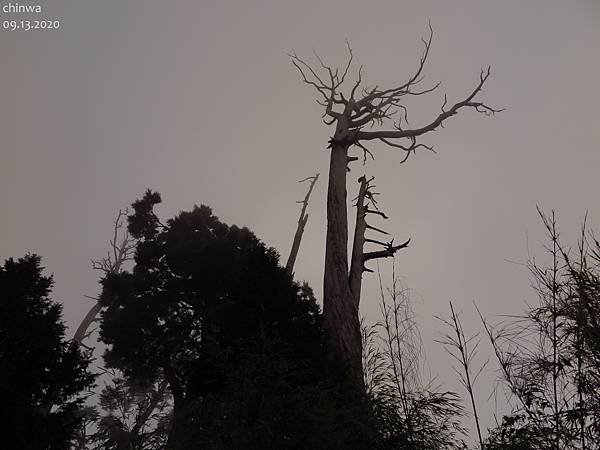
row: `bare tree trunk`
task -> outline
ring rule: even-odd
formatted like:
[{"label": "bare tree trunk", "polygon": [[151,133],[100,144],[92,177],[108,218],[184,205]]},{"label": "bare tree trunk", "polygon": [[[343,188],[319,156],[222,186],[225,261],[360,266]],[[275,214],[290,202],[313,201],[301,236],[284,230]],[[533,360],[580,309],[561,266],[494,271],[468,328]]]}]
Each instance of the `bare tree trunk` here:
[{"label": "bare tree trunk", "polygon": [[364,252],[365,234],[367,227],[365,205],[365,196],[367,192],[368,186],[365,176],[359,178],[360,187],[356,205],[357,209],[353,244],[352,255],[349,277],[350,288],[353,296],[353,301],[357,309],[359,308],[361,287],[362,285],[362,273],[364,269]]},{"label": "bare tree trunk", "polygon": [[[373,272],[364,265],[368,261],[374,259],[393,257],[396,251],[408,246],[410,239],[399,245],[393,245],[393,239],[388,242],[384,242],[374,239],[365,237],[368,229],[384,235],[390,235],[386,231],[370,225],[366,220],[368,214],[377,215],[385,219],[389,218],[378,209],[375,195],[379,194],[371,190],[375,187],[371,184],[375,177],[368,179],[363,175],[358,180],[360,185],[356,205],[357,209],[349,279],[350,288],[353,296],[353,300],[357,309],[359,309],[362,284],[362,276],[363,272]],[[370,252],[365,252],[364,247],[366,243],[376,244],[382,246],[382,250]]]},{"label": "bare tree trunk", "polygon": [[73,339],[76,343],[81,345],[86,336],[88,328],[89,328],[96,318],[102,307],[102,306],[98,300],[90,309],[82,321],[79,325],[76,331]]},{"label": "bare tree trunk", "polygon": [[291,276],[293,276],[293,271],[298,252],[305,227],[308,220],[308,215],[306,211],[309,199],[315,184],[318,179],[320,174],[318,172],[315,176],[307,178],[299,182],[311,180],[309,188],[304,200],[299,202],[303,204],[298,221],[298,223],[291,250],[286,265],[286,272]]},{"label": "bare tree trunk", "polygon": [[171,427],[168,433],[166,449],[170,449],[173,448],[175,442],[180,434],[181,414],[183,413],[185,398],[184,391],[176,373],[171,364],[171,361],[167,361],[162,368],[164,377],[167,382],[173,398],[173,414],[171,423]]},{"label": "bare tree trunk", "polygon": [[360,324],[358,310],[352,298],[348,276],[348,232],[346,194],[347,157],[348,145],[334,142],[331,150],[327,205],[327,220],[326,249],[324,273],[323,308],[325,326],[328,334],[330,349],[333,356],[348,365],[353,377],[362,380],[362,350]]},{"label": "bare tree trunk", "polygon": [[[110,250],[105,258],[98,260],[92,260],[92,268],[101,271],[105,276],[109,274],[118,274],[122,269],[124,263],[132,259],[135,246],[133,239],[129,235],[126,228],[121,237],[119,237],[119,230],[125,225],[124,220],[129,212],[127,210],[119,210],[113,226],[113,237],[110,241]],[[101,304],[97,298],[89,297],[96,301],[79,325],[75,333],[73,340],[81,345],[83,341],[87,336],[88,329],[94,321],[102,308]]]},{"label": "bare tree trunk", "polygon": [[[350,269],[348,265],[348,228],[346,194],[347,164],[357,158],[348,156],[348,148],[355,136],[352,130],[344,129],[344,121],[339,121],[336,133],[338,140],[332,139],[327,208],[327,223],[326,254],[324,276],[324,297],[323,301],[325,326],[329,334],[331,355],[347,365],[353,378],[363,387],[361,330],[360,326],[359,311],[362,280],[362,272],[370,270],[365,267],[365,262],[374,259],[393,257],[396,251],[409,245],[410,239],[402,244],[394,246],[392,241],[386,243],[366,238],[365,234],[368,228],[387,235],[387,232],[369,225],[366,221],[366,215],[370,213],[386,218],[388,217],[378,210],[374,198],[375,193],[370,192],[372,178],[368,180],[363,176],[359,178],[360,187],[357,199],[357,212]],[[383,246],[382,250],[364,253],[364,246],[367,241]]]}]

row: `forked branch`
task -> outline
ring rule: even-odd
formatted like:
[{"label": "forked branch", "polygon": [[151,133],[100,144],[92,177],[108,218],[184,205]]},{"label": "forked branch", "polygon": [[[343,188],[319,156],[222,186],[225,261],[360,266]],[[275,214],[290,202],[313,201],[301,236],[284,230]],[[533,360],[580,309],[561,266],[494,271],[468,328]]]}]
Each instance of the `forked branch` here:
[{"label": "forked branch", "polygon": [[482,102],[474,101],[475,97],[480,93],[484,85],[491,73],[491,65],[487,69],[481,69],[479,82],[473,91],[464,99],[452,105],[449,109],[445,109],[447,101],[445,101],[441,112],[436,118],[426,125],[419,128],[411,129],[403,129],[400,123],[395,124],[394,130],[360,131],[357,135],[357,140],[390,139],[400,139],[415,138],[433,130],[442,125],[445,120],[457,114],[461,108],[473,108],[478,112],[490,115],[503,111],[503,109],[496,109]]},{"label": "forked branch", "polygon": [[344,104],[347,102],[341,93],[337,92],[345,81],[353,60],[353,52],[347,40],[346,42],[348,53],[348,58],[345,68],[340,75],[339,69],[334,69],[330,66],[326,65],[320,56],[315,51],[314,54],[319,64],[321,75],[309,64],[297,55],[295,50],[288,54],[291,59],[292,63],[298,71],[301,77],[303,82],[315,88],[322,98],[316,101],[322,106],[326,108],[323,116],[325,123],[330,124],[325,117],[328,116],[336,120],[342,115],[332,109],[335,104]]},{"label": "forked branch", "polygon": [[124,227],[124,221],[128,214],[128,209],[122,210],[120,209],[114,222],[112,239],[109,241],[110,249],[106,257],[96,260],[92,260],[92,269],[99,270],[105,274],[118,272],[125,262],[133,259],[133,252],[135,248],[135,242],[129,234],[126,227],[120,238],[119,231]]},{"label": "forked branch", "polygon": [[364,256],[364,262],[374,259],[393,257],[396,252],[401,249],[408,247],[411,240],[410,238],[403,243],[398,245],[394,245],[394,241],[392,240],[385,244],[385,248],[383,250],[365,253]]}]

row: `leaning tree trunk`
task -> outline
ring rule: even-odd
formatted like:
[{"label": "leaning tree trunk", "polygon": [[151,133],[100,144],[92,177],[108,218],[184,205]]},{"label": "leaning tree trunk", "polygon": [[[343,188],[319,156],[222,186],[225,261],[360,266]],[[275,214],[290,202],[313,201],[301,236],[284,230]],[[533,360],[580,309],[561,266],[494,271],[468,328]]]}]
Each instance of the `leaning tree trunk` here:
[{"label": "leaning tree trunk", "polygon": [[308,219],[308,215],[306,212],[311,194],[320,175],[318,172],[317,174],[299,181],[301,183],[310,180],[309,188],[303,200],[298,202],[302,204],[302,206],[297,226],[289,256],[286,265],[286,272],[293,277],[294,273],[294,267],[302,238]]},{"label": "leaning tree trunk", "polygon": [[82,345],[83,341],[87,335],[88,330],[90,326],[96,319],[98,315],[102,308],[102,305],[98,299],[96,302],[90,309],[78,327],[73,338],[73,339],[77,344]]}]

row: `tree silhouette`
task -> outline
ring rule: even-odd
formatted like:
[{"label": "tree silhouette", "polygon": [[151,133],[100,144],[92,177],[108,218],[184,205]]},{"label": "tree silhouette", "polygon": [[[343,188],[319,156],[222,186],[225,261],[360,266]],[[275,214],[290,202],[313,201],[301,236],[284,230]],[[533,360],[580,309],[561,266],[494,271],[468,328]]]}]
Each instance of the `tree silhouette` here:
[{"label": "tree silhouette", "polygon": [[51,277],[43,276],[39,256],[29,255],[17,260],[8,259],[0,269],[0,380],[0,401],[2,405],[0,416],[0,440],[3,449],[67,449],[76,429],[82,420],[80,410],[83,400],[81,392],[93,384],[93,376],[87,372],[88,360],[80,351],[76,343],[65,341],[65,327],[61,321],[62,307],[48,298],[53,282]]},{"label": "tree silhouette", "polygon": [[[123,450],[148,450],[161,448],[166,434],[165,422],[169,414],[170,397],[165,379],[161,378],[157,381],[155,389],[148,386],[141,387],[134,383],[126,382],[116,370],[105,370],[101,368],[101,375],[96,382],[105,384],[99,397],[98,405],[103,410],[103,414],[99,413],[98,407],[86,407],[83,423],[76,436],[74,450],[88,450],[92,448]],[[125,264],[132,260],[136,242],[129,234],[125,225],[128,211],[120,209],[113,222],[112,237],[109,242],[109,250],[104,258],[92,260],[92,268],[101,272],[103,277],[110,273],[118,273],[125,269]],[[98,296],[85,296],[95,302],[79,324],[73,338],[86,352],[89,357],[93,358],[96,349],[88,344],[98,327],[93,325],[98,322],[103,305]]]},{"label": "tree silhouette", "polygon": [[[137,241],[133,272],[109,273],[103,281],[102,303],[106,306],[101,325],[101,338],[110,346],[105,356],[106,365],[122,369],[127,378],[143,384],[155,381],[163,373],[174,398],[174,420],[168,448],[283,448],[278,443],[312,439],[303,428],[320,421],[328,422],[329,437],[322,442],[349,436],[349,420],[336,421],[332,418],[356,413],[343,411],[342,404],[349,410],[341,387],[332,383],[326,369],[319,310],[310,287],[296,285],[284,268],[279,266],[277,252],[266,246],[247,229],[226,225],[218,220],[207,206],[194,207],[192,211],[182,213],[163,224],[153,210],[161,200],[159,193],[147,191],[143,198],[133,204],[134,213],[129,217],[129,232]],[[303,409],[292,414],[282,415],[295,402],[308,402]],[[357,433],[361,429],[354,424],[350,427]],[[328,415],[322,412],[328,409],[337,411]]]},{"label": "tree silhouette", "polygon": [[363,154],[363,162],[374,155],[367,146],[374,141],[403,151],[402,164],[419,149],[434,150],[431,146],[418,142],[418,138],[444,125],[445,121],[463,109],[471,109],[489,115],[499,111],[476,99],[490,75],[490,68],[481,71],[478,82],[473,90],[459,102],[449,103],[445,94],[440,112],[430,122],[415,128],[408,125],[408,110],[404,102],[407,97],[421,96],[433,92],[440,84],[422,88],[423,72],[433,38],[431,26],[428,40],[423,40],[424,49],[416,71],[404,82],[391,88],[367,87],[363,85],[363,73],[361,65],[356,81],[349,85],[349,92],[344,93],[353,60],[352,48],[348,45],[349,56],[345,67],[341,70],[330,67],[316,54],[317,64],[313,67],[294,52],[290,56],[303,81],[316,90],[319,96],[318,103],[324,107],[323,122],[336,128],[329,142],[330,154],[327,201],[327,224],[323,300],[324,323],[329,336],[329,350],[332,356],[346,364],[354,375],[358,383],[362,383],[361,355],[361,334],[358,311],[360,300],[360,280],[365,269],[364,263],[371,259],[388,257],[407,244],[396,245],[392,242],[373,242],[383,246],[382,250],[371,252],[362,251],[366,241],[364,234],[369,227],[364,220],[369,214],[379,214],[377,210],[366,208],[361,209],[361,201],[368,195],[374,196],[369,189],[367,176],[361,177],[357,206],[358,214],[350,268],[348,257],[348,228],[346,194],[348,164],[360,158],[349,154],[350,149],[356,149]]},{"label": "tree silhouette", "polygon": [[[110,377],[109,381],[105,386],[100,395],[99,404],[106,413],[101,416],[97,415],[96,432],[91,436],[92,448],[106,450],[155,450],[165,448],[166,441],[171,420],[170,407],[170,398],[165,391],[166,382],[161,378],[155,385],[139,385],[133,380],[126,380],[113,370],[109,372]],[[89,445],[83,448],[89,449]]]}]

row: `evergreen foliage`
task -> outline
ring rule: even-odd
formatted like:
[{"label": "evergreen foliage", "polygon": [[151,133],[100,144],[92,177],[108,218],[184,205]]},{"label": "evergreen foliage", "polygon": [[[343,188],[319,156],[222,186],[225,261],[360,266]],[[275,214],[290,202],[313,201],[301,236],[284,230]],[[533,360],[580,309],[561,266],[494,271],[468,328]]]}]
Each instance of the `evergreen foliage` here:
[{"label": "evergreen foliage", "polygon": [[154,206],[160,202],[160,194],[148,191],[144,197],[133,204],[134,213],[129,219],[129,233],[138,240],[134,271],[107,275],[103,282],[102,302],[106,306],[101,327],[101,338],[110,346],[105,358],[108,365],[122,370],[131,379],[141,383],[154,381],[159,374],[164,374],[174,398],[174,420],[169,446],[174,448],[331,448],[346,442],[372,439],[368,423],[367,402],[352,390],[346,389],[343,371],[332,368],[326,356],[320,311],[310,287],[297,285],[279,264],[277,252],[267,247],[248,229],[221,223],[208,206],[195,207],[162,224],[154,212]]},{"label": "evergreen foliage", "polygon": [[81,353],[77,345],[65,340],[65,327],[61,320],[62,306],[48,298],[53,282],[51,276],[43,276],[39,256],[28,255],[17,260],[9,259],[0,268],[0,382],[0,446],[7,450],[51,450],[68,449],[70,440],[81,421],[80,409],[83,403],[82,392],[93,384],[93,377],[87,372],[88,360]]}]

